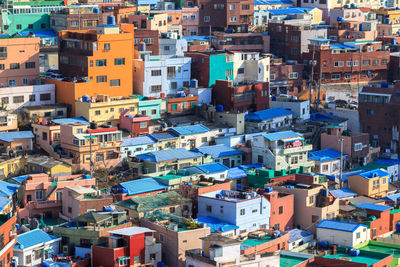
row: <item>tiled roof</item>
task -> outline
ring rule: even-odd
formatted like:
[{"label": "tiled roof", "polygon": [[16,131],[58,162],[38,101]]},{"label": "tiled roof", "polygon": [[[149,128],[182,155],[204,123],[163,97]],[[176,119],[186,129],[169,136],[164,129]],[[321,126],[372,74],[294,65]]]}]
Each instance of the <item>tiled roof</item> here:
[{"label": "tiled roof", "polygon": [[18,131],[16,132],[4,132],[0,133],[0,140],[7,142],[12,142],[16,139],[33,139],[34,137],[33,133],[30,131]]},{"label": "tiled roof", "polygon": [[196,124],[198,125],[193,125],[174,127],[169,129],[169,131],[171,131],[179,135],[189,135],[203,133],[208,132],[211,130],[205,126],[201,124]]},{"label": "tiled roof", "polygon": [[144,154],[140,154],[136,156],[138,158],[147,161],[155,162],[159,162],[178,159],[178,160],[183,159],[195,158],[203,156],[199,153],[189,151],[184,148],[179,148],[177,149],[172,149],[164,150],[149,152]]},{"label": "tiled roof", "polygon": [[168,186],[162,185],[152,178],[144,178],[140,179],[121,183],[116,187],[121,187],[127,190],[128,195],[134,195],[149,192],[161,190],[168,188]]},{"label": "tiled roof", "polygon": [[303,139],[303,136],[301,134],[291,131],[282,131],[282,132],[266,133],[262,134],[265,138],[271,141],[277,141],[279,140],[293,138],[298,137],[302,139]]},{"label": "tiled roof", "polygon": [[[331,148],[327,149],[316,151],[309,152],[309,159],[322,162],[324,161],[328,161],[336,159],[340,159],[341,153],[338,151],[334,149],[329,149]],[[343,154],[343,156],[347,156],[347,154]]]},{"label": "tiled roof", "polygon": [[356,208],[360,208],[363,209],[379,211],[381,212],[386,211],[392,209],[392,207],[388,206],[374,204],[368,203],[362,203],[364,204],[357,205]]},{"label": "tiled roof", "polygon": [[363,226],[367,227],[367,226],[360,224],[347,222],[331,220],[322,220],[317,226],[317,228],[321,228],[334,230],[341,231],[349,232],[353,232],[358,228],[361,226]]},{"label": "tiled roof", "polygon": [[219,144],[221,145],[206,146],[200,147],[193,149],[193,151],[202,153],[204,155],[209,155],[214,158],[224,157],[229,156],[243,154],[243,152],[235,149],[223,144]]},{"label": "tiled roof", "polygon": [[19,235],[17,235],[17,242],[15,246],[13,247],[16,249],[26,249],[33,246],[46,242],[59,239],[60,240],[61,238],[50,235],[39,229],[35,229],[24,233]]},{"label": "tiled roof", "polygon": [[122,143],[121,146],[124,147],[133,146],[146,145],[155,143],[155,140],[149,136],[139,136],[141,137],[128,138],[122,139]]},{"label": "tiled roof", "polygon": [[286,116],[293,114],[294,114],[294,112],[280,107],[276,107],[274,108],[267,109],[265,110],[259,111],[246,115],[245,119],[247,120],[254,121],[263,121],[275,118]]}]

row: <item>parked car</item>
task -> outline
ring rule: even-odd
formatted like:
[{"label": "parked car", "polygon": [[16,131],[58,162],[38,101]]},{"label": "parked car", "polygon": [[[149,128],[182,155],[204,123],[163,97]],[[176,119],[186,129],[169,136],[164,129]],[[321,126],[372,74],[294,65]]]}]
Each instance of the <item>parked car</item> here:
[{"label": "parked car", "polygon": [[347,108],[348,106],[348,105],[347,101],[339,99],[337,100],[334,101],[334,102],[337,108],[338,107],[343,108]]},{"label": "parked car", "polygon": [[358,109],[358,102],[355,101],[351,101],[348,105],[349,108],[352,109]]}]

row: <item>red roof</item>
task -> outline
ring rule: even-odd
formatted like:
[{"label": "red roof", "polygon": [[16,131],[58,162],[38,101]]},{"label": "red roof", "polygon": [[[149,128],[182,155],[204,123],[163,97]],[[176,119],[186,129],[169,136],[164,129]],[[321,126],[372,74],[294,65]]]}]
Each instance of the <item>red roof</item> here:
[{"label": "red roof", "polygon": [[97,133],[106,132],[117,131],[118,129],[117,127],[114,127],[110,128],[105,128],[91,129],[86,132],[90,133]]}]

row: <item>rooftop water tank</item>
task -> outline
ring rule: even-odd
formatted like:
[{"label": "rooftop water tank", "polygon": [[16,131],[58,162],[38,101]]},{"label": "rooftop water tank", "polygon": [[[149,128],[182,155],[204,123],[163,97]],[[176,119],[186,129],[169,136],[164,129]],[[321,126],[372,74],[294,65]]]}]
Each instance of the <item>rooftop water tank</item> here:
[{"label": "rooftop water tank", "polygon": [[223,105],[216,105],[216,111],[219,112],[223,112]]},{"label": "rooftop water tank", "polygon": [[349,254],[349,255],[354,257],[355,256],[359,256],[360,254],[360,250],[356,249],[352,248],[354,249],[350,249]]},{"label": "rooftop water tank", "polygon": [[400,222],[397,222],[395,226],[396,231],[394,232],[399,233],[400,233]]},{"label": "rooftop water tank", "polygon": [[115,25],[116,23],[115,16],[113,15],[108,15],[107,18],[107,25]]},{"label": "rooftop water tank", "polygon": [[90,102],[90,97],[87,95],[83,95],[82,97],[82,101],[85,102]]},{"label": "rooftop water tank", "polygon": [[94,9],[93,7],[93,13],[98,14],[100,13],[99,8],[95,7]]}]

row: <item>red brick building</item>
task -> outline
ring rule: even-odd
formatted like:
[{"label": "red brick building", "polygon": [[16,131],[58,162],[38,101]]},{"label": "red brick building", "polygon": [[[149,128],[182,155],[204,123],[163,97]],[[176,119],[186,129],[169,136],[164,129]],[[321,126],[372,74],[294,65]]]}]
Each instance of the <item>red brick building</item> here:
[{"label": "red brick building", "polygon": [[129,110],[128,109],[121,113],[120,118],[120,128],[123,129],[127,130],[131,135],[131,137],[135,137],[149,134],[149,126],[150,118],[149,116],[141,115],[142,114],[131,115]]},{"label": "red brick building", "polygon": [[272,95],[285,94],[296,95],[305,89],[306,84],[303,78],[304,64],[297,64],[293,62],[284,62],[280,59],[271,59],[270,74],[270,91]]},{"label": "red brick building", "polygon": [[192,112],[198,103],[199,98],[200,97],[196,96],[189,95],[185,97],[173,97],[167,98],[167,112],[171,114],[186,113]]},{"label": "red brick building", "polygon": [[370,133],[370,140],[373,145],[380,145],[382,152],[386,149],[391,149],[392,152],[396,153],[400,148],[399,138],[400,118],[399,109],[400,111],[400,82],[396,82],[394,86],[389,86],[392,88],[372,87],[364,87],[360,93],[359,91],[359,117],[363,132],[364,131]]},{"label": "red brick building", "polygon": [[267,34],[261,33],[252,32],[246,33],[235,33],[217,32],[213,33],[212,44],[213,48],[219,50],[244,51],[269,52],[270,48],[270,38]]},{"label": "red brick building", "polygon": [[195,5],[199,6],[199,35],[208,35],[211,28],[211,32],[219,31],[223,32],[229,29],[234,32],[247,32],[249,24],[254,11],[254,1],[250,0],[197,0]]},{"label": "red brick building", "polygon": [[149,30],[135,29],[134,42],[135,51],[139,51],[139,43],[144,42],[146,46],[146,50],[153,52],[150,54],[155,55],[159,55],[159,35],[157,30]]},{"label": "red brick building", "polygon": [[253,112],[268,109],[269,107],[269,83],[267,82],[252,83],[246,84],[234,85],[231,80],[217,80],[213,88],[213,92],[214,100],[215,104],[219,105],[223,105],[223,109],[226,111],[241,112],[249,111]]},{"label": "red brick building", "polygon": [[387,70],[390,57],[390,51],[382,48],[382,43],[377,41],[350,42],[342,44],[338,43],[331,44],[329,40],[323,39],[314,39],[309,46],[309,52],[303,54],[303,59],[306,66],[306,71],[311,74],[312,68],[312,61],[314,58],[314,80],[318,82],[321,80],[321,84],[364,84],[372,82],[379,82],[386,81],[387,77]]},{"label": "red brick building", "polygon": [[276,191],[268,192],[264,189],[260,189],[256,192],[262,195],[269,201],[271,206],[270,223],[270,228],[276,230],[285,231],[293,228],[294,222],[294,195],[290,194],[282,193]]}]

